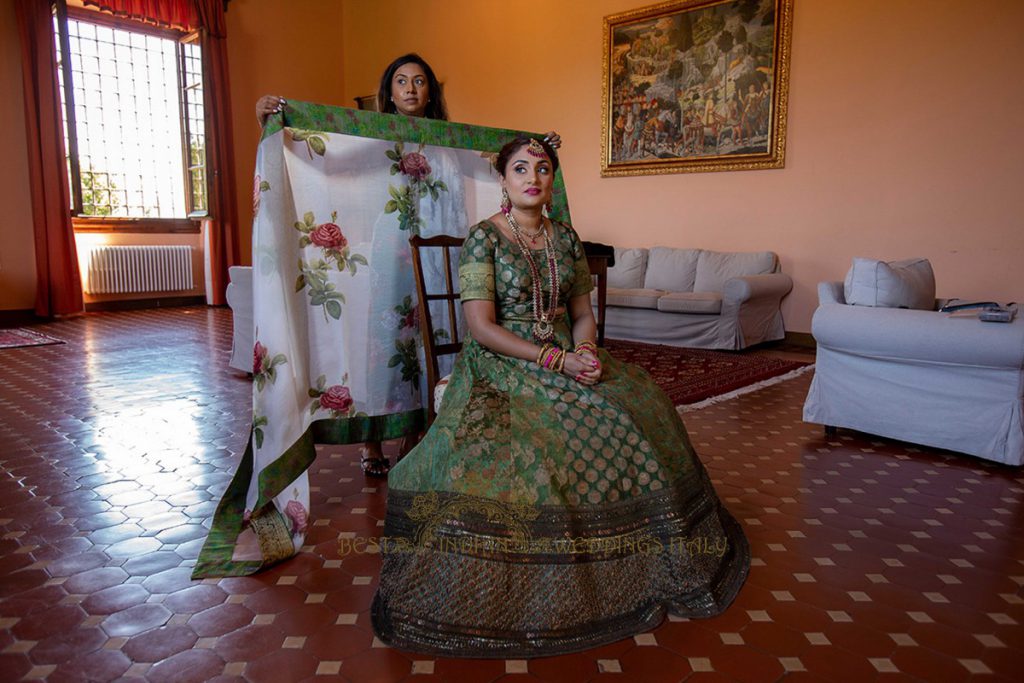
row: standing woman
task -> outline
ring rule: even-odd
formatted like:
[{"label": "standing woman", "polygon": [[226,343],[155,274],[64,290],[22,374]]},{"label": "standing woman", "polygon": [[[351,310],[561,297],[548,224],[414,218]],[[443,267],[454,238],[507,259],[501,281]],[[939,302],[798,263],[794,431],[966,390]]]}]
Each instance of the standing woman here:
[{"label": "standing woman", "polygon": [[[429,194],[421,195],[416,208],[418,226],[402,229],[393,213],[380,215],[373,231],[370,260],[370,285],[373,295],[370,302],[368,338],[374,340],[368,351],[367,372],[368,404],[372,415],[402,414],[411,405],[420,405],[419,359],[413,350],[419,347],[418,320],[414,310],[415,289],[412,277],[411,256],[408,240],[413,233],[425,236],[447,235],[464,237],[468,221],[464,209],[464,184],[458,162],[445,148],[402,144],[400,168],[408,168],[413,177],[429,177],[437,187],[443,187],[436,198]],[[382,73],[377,96],[377,111],[409,117],[448,120],[447,110],[440,85],[430,65],[414,52],[395,59]],[[367,440],[361,459],[362,470],[369,476],[385,476],[391,464],[383,454],[381,440]],[[404,456],[416,443],[421,425],[391,421],[381,432],[382,438],[396,438],[396,430],[403,432],[398,457]],[[440,265],[424,262],[425,276],[431,283],[441,277]]]},{"label": "standing woman", "polygon": [[[391,114],[448,121],[448,114],[441,86],[431,66],[416,53],[409,53],[392,61],[382,73],[376,98],[378,111]],[[462,210],[463,184],[455,161],[438,150],[428,158],[416,152],[428,164],[427,169],[448,186],[448,192],[437,202],[422,202],[419,215],[425,224],[420,234],[427,236],[446,234],[464,237],[468,221]],[[402,306],[406,294],[412,293],[411,264],[406,267],[388,271],[377,267],[371,277],[377,310],[371,313],[370,339],[394,337],[393,323],[396,315],[395,306]],[[397,385],[386,377],[388,366],[394,353],[393,342],[375,345],[373,351],[383,355],[379,359],[368,359],[371,368],[377,368],[370,380],[383,398],[383,403],[400,403],[414,387]],[[409,254],[408,240],[409,234],[384,227],[378,236],[376,229],[373,249],[377,262],[405,260]],[[365,442],[361,463],[363,471],[368,476],[386,476],[390,466],[389,460],[383,455],[381,440],[373,439]],[[256,116],[262,128],[268,115],[280,112],[287,103],[283,96],[265,95],[256,102]],[[401,457],[416,444],[418,428],[403,435],[399,451]],[[544,138],[554,149],[561,146],[560,136],[552,130]],[[433,268],[426,263],[427,277],[431,277],[431,269],[440,272],[440,267]],[[403,332],[406,336],[416,330],[406,325]]]},{"label": "standing woman", "polygon": [[494,162],[505,194],[500,212],[470,228],[460,255],[459,279],[463,311],[470,333],[457,359],[436,420],[420,444],[390,472],[384,534],[381,539],[382,571],[372,610],[373,629],[384,643],[406,650],[440,656],[514,658],[553,655],[582,650],[651,630],[669,613],[687,618],[716,616],[728,607],[748,575],[750,551],[740,526],[721,504],[671,401],[646,372],[597,350],[590,294],[593,286],[582,244],[573,228],[543,216],[558,162],[550,145],[534,139],[518,138],[504,146]]}]

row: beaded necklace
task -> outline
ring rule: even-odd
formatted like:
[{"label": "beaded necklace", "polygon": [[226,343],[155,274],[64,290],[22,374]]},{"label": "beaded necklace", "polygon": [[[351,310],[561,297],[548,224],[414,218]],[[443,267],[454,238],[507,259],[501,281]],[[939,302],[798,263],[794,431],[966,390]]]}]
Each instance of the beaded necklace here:
[{"label": "beaded necklace", "polygon": [[544,237],[544,249],[549,273],[550,297],[546,311],[544,306],[543,293],[539,269],[523,237],[524,232],[512,215],[511,210],[504,214],[519,247],[529,267],[532,279],[533,316],[535,321],[531,329],[536,340],[546,342],[554,338],[553,322],[557,305],[559,273],[555,250],[551,237],[544,228],[543,219],[541,224]]}]

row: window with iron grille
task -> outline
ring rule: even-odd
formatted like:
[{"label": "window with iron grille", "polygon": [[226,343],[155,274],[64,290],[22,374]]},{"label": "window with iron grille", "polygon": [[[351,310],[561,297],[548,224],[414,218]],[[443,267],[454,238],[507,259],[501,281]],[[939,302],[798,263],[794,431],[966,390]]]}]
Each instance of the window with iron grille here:
[{"label": "window with iron grille", "polygon": [[105,225],[151,223],[201,217],[207,213],[206,156],[201,51],[196,34],[188,34],[100,16],[93,18],[87,10],[67,15],[59,6],[55,20],[61,93],[73,215],[78,229],[84,223],[99,222]]}]

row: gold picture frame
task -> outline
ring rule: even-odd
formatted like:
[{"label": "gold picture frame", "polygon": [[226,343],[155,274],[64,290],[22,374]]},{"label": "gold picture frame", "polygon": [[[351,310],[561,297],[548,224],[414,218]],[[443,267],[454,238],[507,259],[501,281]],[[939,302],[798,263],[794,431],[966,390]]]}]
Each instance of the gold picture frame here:
[{"label": "gold picture frame", "polygon": [[602,176],[769,169],[784,168],[793,0],[676,0],[603,18]]}]

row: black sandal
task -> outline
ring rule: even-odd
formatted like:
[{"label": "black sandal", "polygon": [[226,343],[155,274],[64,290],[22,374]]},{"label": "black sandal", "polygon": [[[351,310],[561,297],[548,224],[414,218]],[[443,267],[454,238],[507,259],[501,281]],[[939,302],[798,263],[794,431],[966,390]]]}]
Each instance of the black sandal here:
[{"label": "black sandal", "polygon": [[377,457],[364,454],[361,458],[360,464],[364,475],[372,477],[386,477],[390,469],[390,464],[388,458],[384,457]]}]

